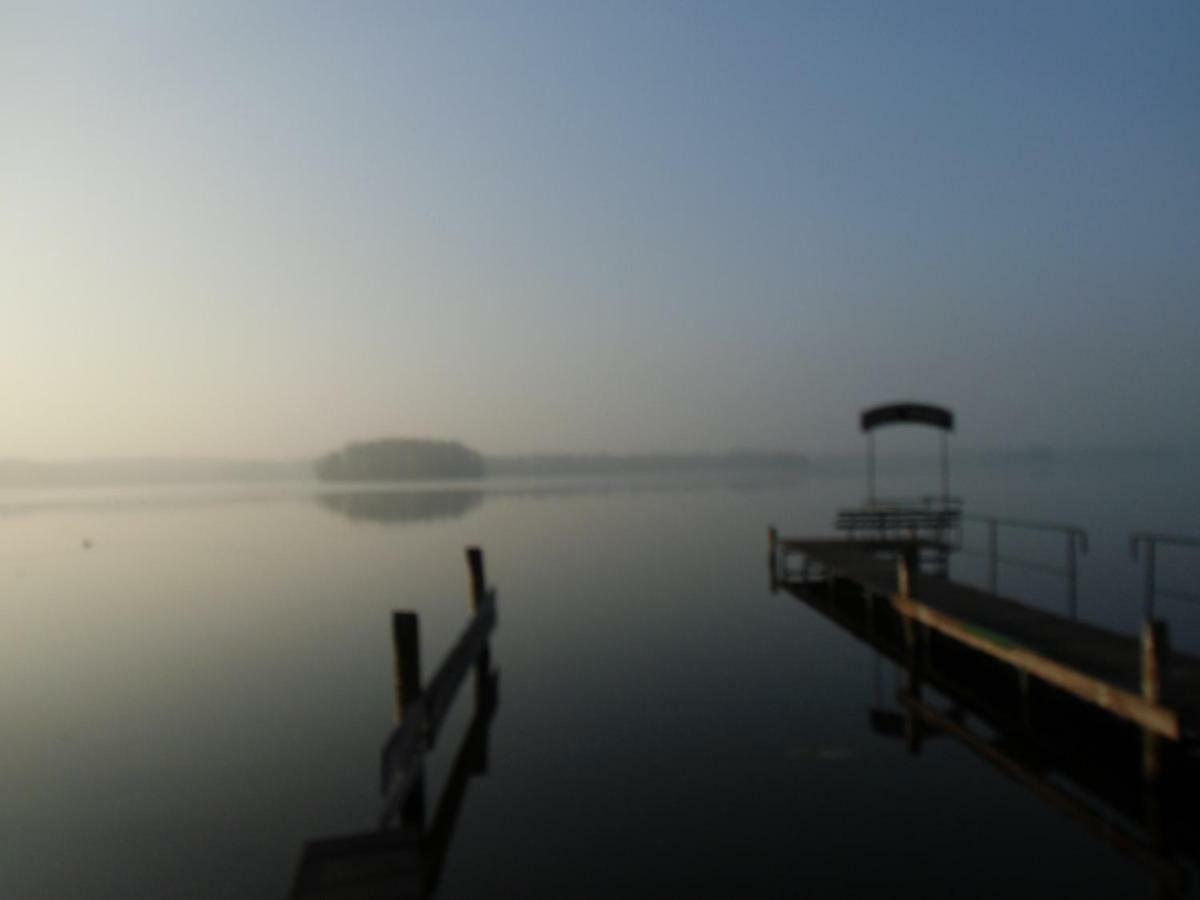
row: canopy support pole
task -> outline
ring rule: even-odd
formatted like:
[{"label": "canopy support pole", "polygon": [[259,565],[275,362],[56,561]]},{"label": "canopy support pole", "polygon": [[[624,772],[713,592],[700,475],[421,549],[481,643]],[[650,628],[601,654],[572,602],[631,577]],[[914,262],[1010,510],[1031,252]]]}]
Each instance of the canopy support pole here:
[{"label": "canopy support pole", "polygon": [[867,432],[867,475],[868,497],[868,505],[873,505],[875,501],[875,444],[873,432]]},{"label": "canopy support pole", "polygon": [[940,436],[942,501],[944,505],[949,503],[950,495],[949,468],[948,441],[948,437],[946,432],[942,432]]}]

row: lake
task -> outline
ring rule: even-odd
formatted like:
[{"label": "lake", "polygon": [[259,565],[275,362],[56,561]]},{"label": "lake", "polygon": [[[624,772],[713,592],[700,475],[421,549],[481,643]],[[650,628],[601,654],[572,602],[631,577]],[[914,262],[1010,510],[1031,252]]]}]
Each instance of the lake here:
[{"label": "lake", "polygon": [[[390,611],[419,613],[423,671],[429,676],[470,615],[463,547],[482,546],[500,611],[490,657],[499,677],[499,704],[487,733],[486,773],[469,779],[449,833],[435,894],[438,898],[541,897],[1012,896],[1151,896],[1154,871],[961,743],[943,736],[910,753],[904,741],[869,727],[871,709],[892,708],[904,672],[820,612],[768,583],[766,529],[772,523],[786,534],[827,534],[835,509],[862,501],[862,477],[851,465],[798,477],[738,476],[493,481],[345,490],[318,485],[240,485],[8,492],[0,495],[0,576],[4,583],[0,699],[6,735],[0,755],[0,895],[9,898],[286,898],[306,841],[373,831],[379,812],[379,754],[394,716]],[[1131,529],[1200,533],[1200,484],[1190,457],[1112,454],[964,465],[954,477],[970,511],[1067,521],[1089,529],[1090,553],[1080,558],[1079,616],[1132,634],[1141,620],[1141,572],[1128,553]],[[426,779],[428,815],[434,817],[472,711],[465,689],[430,760]],[[1005,565],[1000,590],[1049,609],[1064,609],[1061,577]],[[1174,647],[1200,654],[1200,605],[1163,600]],[[1003,551],[1055,565],[1064,555],[1058,536],[1002,532]],[[1194,586],[1200,553],[1161,554],[1161,581]],[[1187,849],[1159,848],[1193,893],[1199,877]],[[972,556],[952,563],[955,577],[981,582],[986,562]],[[927,472],[897,472],[893,485],[932,484]],[[1132,834],[1140,825],[1114,813],[1118,825]]]}]

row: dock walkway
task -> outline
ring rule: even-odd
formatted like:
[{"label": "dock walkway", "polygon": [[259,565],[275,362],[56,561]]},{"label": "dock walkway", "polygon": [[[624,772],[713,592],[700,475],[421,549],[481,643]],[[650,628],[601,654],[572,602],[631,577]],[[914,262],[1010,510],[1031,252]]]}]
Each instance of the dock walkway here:
[{"label": "dock walkway", "polygon": [[784,582],[797,576],[788,566],[789,557],[801,557],[803,578],[816,574],[834,586],[849,581],[866,595],[886,598],[899,614],[978,651],[994,657],[1154,733],[1176,741],[1193,734],[1200,723],[1200,658],[1167,652],[1164,633],[1152,627],[1138,639],[1036,609],[1019,602],[935,575],[917,572],[921,550],[945,548],[928,541],[776,538],[772,531],[772,569]]}]

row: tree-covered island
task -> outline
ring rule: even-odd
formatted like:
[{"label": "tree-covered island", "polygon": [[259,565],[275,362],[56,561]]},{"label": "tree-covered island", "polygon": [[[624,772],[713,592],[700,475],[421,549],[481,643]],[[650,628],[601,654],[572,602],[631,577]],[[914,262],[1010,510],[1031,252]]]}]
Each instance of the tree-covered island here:
[{"label": "tree-covered island", "polygon": [[350,444],[317,460],[315,466],[317,477],[330,481],[382,481],[481,477],[484,471],[483,457],[476,451],[458,442],[421,439],[389,438]]}]

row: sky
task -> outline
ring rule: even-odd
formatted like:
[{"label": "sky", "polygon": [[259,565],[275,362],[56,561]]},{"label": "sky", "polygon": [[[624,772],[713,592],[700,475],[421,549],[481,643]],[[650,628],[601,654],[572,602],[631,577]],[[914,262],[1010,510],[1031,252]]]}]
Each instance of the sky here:
[{"label": "sky", "polygon": [[860,448],[857,411],[880,401],[917,398],[955,408],[962,447],[1200,445],[1200,5],[1190,2],[702,3],[111,2],[87,4],[0,2],[0,457],[191,456],[285,457],[314,455],[353,439],[392,435],[458,438],[486,452],[666,452],[753,446],[821,453]]}]

